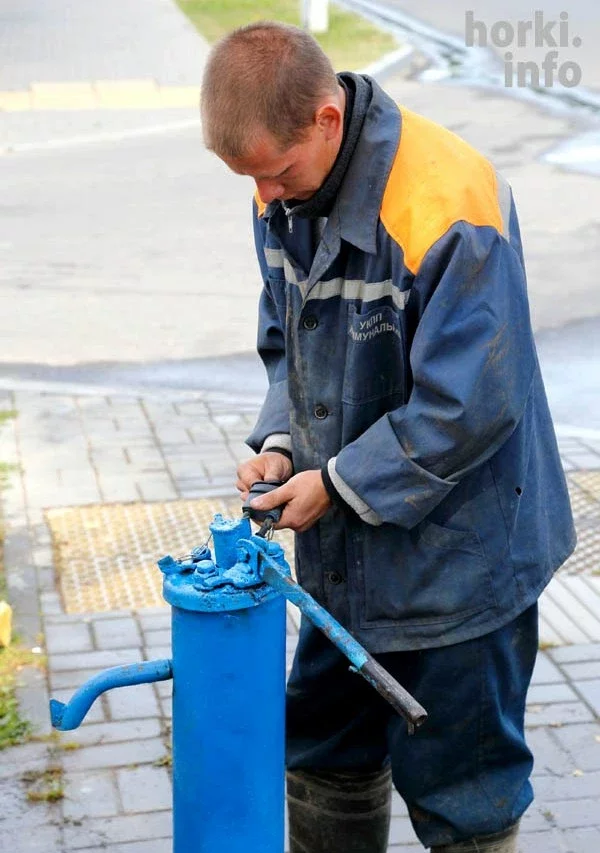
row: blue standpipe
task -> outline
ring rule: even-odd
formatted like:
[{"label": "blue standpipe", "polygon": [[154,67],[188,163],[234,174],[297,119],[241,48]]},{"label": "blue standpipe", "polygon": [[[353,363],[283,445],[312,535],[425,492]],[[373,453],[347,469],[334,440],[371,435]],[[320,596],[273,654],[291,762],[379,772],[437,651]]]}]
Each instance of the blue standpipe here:
[{"label": "blue standpipe", "polygon": [[280,545],[252,535],[248,518],[228,520],[217,514],[210,525],[215,555],[204,545],[180,560],[165,556],[158,564],[164,576],[163,595],[172,608],[172,660],[160,660],[107,669],[84,684],[66,704],[50,700],[52,725],[63,731],[77,727],[99,694],[112,688],[173,678],[173,853],[284,853],[285,640],[286,599],[296,604],[346,655],[357,673],[366,678],[406,719],[410,729],[422,723],[427,713],[325,610],[293,580]]}]

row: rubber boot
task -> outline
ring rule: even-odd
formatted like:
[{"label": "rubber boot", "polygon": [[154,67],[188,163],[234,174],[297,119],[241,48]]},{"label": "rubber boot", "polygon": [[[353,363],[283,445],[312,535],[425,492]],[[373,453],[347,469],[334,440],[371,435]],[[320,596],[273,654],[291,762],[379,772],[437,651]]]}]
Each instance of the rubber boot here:
[{"label": "rubber boot", "polygon": [[359,771],[295,770],[287,772],[287,794],[289,823],[290,853],[387,853],[391,811],[391,773],[389,767],[383,770],[367,773]]},{"label": "rubber boot", "polygon": [[517,853],[517,839],[519,826],[518,823],[505,830],[491,835],[476,837],[470,840],[431,848],[431,853]]}]

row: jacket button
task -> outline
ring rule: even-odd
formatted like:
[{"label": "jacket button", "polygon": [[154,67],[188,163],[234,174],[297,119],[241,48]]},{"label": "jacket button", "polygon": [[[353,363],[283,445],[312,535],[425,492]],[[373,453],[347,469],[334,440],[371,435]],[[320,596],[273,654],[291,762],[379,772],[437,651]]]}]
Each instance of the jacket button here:
[{"label": "jacket button", "polygon": [[317,419],[324,419],[329,415],[327,408],[321,404],[317,404],[314,409],[314,414]]},{"label": "jacket button", "polygon": [[312,331],[318,326],[318,322],[317,318],[313,315],[309,315],[304,318],[303,322],[303,326],[305,330]]},{"label": "jacket button", "polygon": [[327,578],[331,584],[337,585],[343,582],[343,578],[341,574],[335,571],[331,571],[327,573]]}]

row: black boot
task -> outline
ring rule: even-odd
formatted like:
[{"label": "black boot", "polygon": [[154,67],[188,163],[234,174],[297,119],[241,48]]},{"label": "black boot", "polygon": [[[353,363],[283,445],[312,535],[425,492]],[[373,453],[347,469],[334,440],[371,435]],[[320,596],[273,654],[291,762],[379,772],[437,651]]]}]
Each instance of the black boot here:
[{"label": "black boot", "polygon": [[389,768],[375,772],[312,770],[301,769],[287,772],[287,794],[289,821],[290,853],[386,853],[387,849],[391,814],[391,773]]},{"label": "black boot", "polygon": [[503,831],[492,835],[479,836],[467,841],[448,844],[431,848],[431,853],[517,853],[517,840],[519,825],[518,823]]}]

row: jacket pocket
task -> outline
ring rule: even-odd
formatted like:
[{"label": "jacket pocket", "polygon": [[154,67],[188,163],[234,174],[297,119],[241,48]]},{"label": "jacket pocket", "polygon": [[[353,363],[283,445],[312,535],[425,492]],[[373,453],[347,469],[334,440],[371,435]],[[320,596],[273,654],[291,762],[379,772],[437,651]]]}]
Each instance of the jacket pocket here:
[{"label": "jacket pocket", "polygon": [[429,624],[437,622],[452,622],[494,606],[496,602],[489,568],[477,533],[447,528],[425,520],[409,532],[387,524],[377,528],[362,530],[360,534],[364,593],[363,608],[363,627],[396,623]]},{"label": "jacket pocket", "polygon": [[355,405],[377,400],[391,395],[402,396],[405,390],[405,374],[406,370],[402,323],[397,311],[386,305],[371,310],[366,313],[358,313],[354,305],[350,305],[348,313],[348,327],[344,379],[342,393],[342,402]]}]

